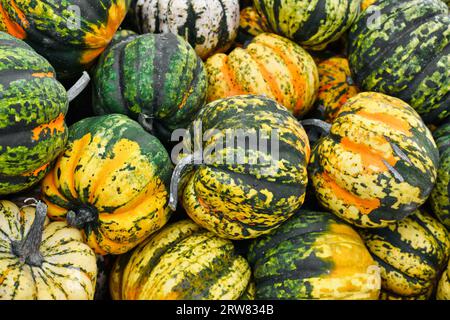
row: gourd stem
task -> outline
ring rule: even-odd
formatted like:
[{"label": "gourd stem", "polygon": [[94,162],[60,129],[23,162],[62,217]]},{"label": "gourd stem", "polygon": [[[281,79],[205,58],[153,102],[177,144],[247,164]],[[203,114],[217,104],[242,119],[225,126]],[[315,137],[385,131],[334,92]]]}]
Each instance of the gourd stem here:
[{"label": "gourd stem", "polygon": [[24,240],[20,242],[16,242],[12,244],[13,253],[20,258],[21,262],[29,265],[38,267],[42,265],[44,259],[39,251],[42,240],[44,225],[47,214],[47,206],[41,201],[37,201],[35,205],[36,207],[34,220]]},{"label": "gourd stem", "polygon": [[140,113],[138,117],[138,121],[141,126],[148,132],[152,134],[154,133],[153,118],[153,117],[147,115],[142,113]]},{"label": "gourd stem", "polygon": [[81,77],[67,92],[69,102],[72,102],[88,85],[90,81],[90,77],[88,73],[84,71]]},{"label": "gourd stem", "polygon": [[304,126],[312,126],[320,128],[325,134],[329,134],[331,130],[331,127],[332,125],[324,121],[317,119],[305,119],[307,120],[302,120],[301,123]]},{"label": "gourd stem", "polygon": [[176,211],[177,204],[178,198],[178,190],[180,182],[182,178],[182,176],[185,171],[187,167],[194,165],[194,155],[192,154],[188,156],[179,161],[175,168],[171,179],[170,190],[169,208],[173,211]]},{"label": "gourd stem", "polygon": [[66,216],[66,220],[69,225],[79,229],[84,228],[85,225],[89,223],[95,222],[98,218],[98,213],[96,209],[91,207],[84,206],[78,208],[73,211],[72,210],[67,212]]}]

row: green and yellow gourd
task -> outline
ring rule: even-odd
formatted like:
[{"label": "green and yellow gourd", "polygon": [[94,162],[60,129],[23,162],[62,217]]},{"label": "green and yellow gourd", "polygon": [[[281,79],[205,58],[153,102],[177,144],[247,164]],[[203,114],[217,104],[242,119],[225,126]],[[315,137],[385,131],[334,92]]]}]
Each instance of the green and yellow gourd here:
[{"label": "green and yellow gourd", "polygon": [[294,115],[299,117],[307,113],[313,105],[316,99],[319,81],[317,67],[309,53],[293,42],[277,35],[265,33],[257,36],[244,48],[236,48],[229,54],[216,54],[209,58],[205,64],[208,77],[208,93],[207,98],[209,102],[227,97],[246,94],[266,95],[288,108]]},{"label": "green and yellow gourd", "polygon": [[385,228],[359,230],[361,235],[368,249],[381,268],[382,286],[383,291],[381,299],[429,299],[435,289],[441,273],[446,266],[450,253],[450,237],[445,227],[425,212],[417,211],[414,214]]},{"label": "green and yellow gourd", "polygon": [[5,31],[18,38],[24,40],[29,44],[39,53],[49,60],[56,70],[59,77],[65,78],[73,76],[89,66],[101,53],[107,46],[126,15],[130,0],[101,0],[94,3],[89,0],[76,1],[72,0],[61,1],[49,0],[30,1],[26,0],[0,0],[0,30]]},{"label": "green and yellow gourd", "polygon": [[358,20],[353,26],[349,35],[349,60],[354,79],[358,86],[365,91],[374,91],[384,93],[401,99],[415,108],[427,124],[432,124],[436,125],[442,122],[449,116],[450,90],[450,71],[448,67],[450,56],[448,49],[450,41],[450,18],[448,8],[441,0],[408,0],[404,1],[390,0],[379,0],[374,2],[370,9],[364,11]]},{"label": "green and yellow gourd", "polygon": [[450,122],[448,122],[437,129],[433,134],[434,137],[440,152],[440,162],[437,177],[436,184],[431,194],[430,199],[431,208],[436,216],[449,230],[450,228]]},{"label": "green and yellow gourd", "polygon": [[249,251],[248,259],[252,268],[256,286],[256,299],[334,299],[377,299],[380,292],[381,284],[380,272],[358,233],[349,226],[330,213],[300,210],[279,228],[271,234],[255,239],[251,245]]},{"label": "green and yellow gourd", "polygon": [[240,15],[239,29],[236,41],[239,46],[244,46],[256,36],[262,33],[266,33],[270,32],[270,28],[264,18],[265,17],[260,16],[254,7],[250,6],[245,8],[241,10]]},{"label": "green and yellow gourd", "polygon": [[220,238],[189,220],[182,220],[167,226],[153,235],[135,249],[130,257],[120,258],[114,267],[111,276],[111,291],[113,299],[134,300],[232,300],[248,297],[248,292],[252,290],[252,286],[250,282],[251,271],[247,261],[236,253],[232,241]]},{"label": "green and yellow gourd", "polygon": [[68,96],[64,88],[56,79],[53,67],[41,56],[25,43],[5,33],[0,32],[0,195],[9,194],[24,190],[39,182],[50,169],[50,164],[63,149],[67,139],[67,129],[64,118],[68,108]]},{"label": "green and yellow gourd", "polygon": [[237,35],[239,24],[239,0],[139,0],[135,2],[134,12],[137,26],[141,33],[169,33],[178,34],[190,43],[200,57],[204,59],[217,52],[225,52],[231,45]]},{"label": "green and yellow gourd", "polygon": [[[172,178],[171,193],[171,208],[175,209],[180,181],[180,174],[187,168],[192,168],[182,181],[180,196],[183,206],[189,216],[200,225],[222,237],[230,239],[249,239],[271,232],[292,215],[304,203],[307,180],[306,166],[309,160],[310,146],[304,129],[285,107],[264,96],[245,95],[218,100],[205,106],[189,129],[189,134],[183,145],[185,152],[181,154]],[[204,132],[207,138],[203,143],[199,142]]]},{"label": "green and yellow gourd", "polygon": [[337,115],[341,107],[351,98],[357,94],[359,90],[354,83],[351,74],[347,58],[337,56],[333,56],[318,63],[319,80],[320,79],[318,95],[316,103],[318,111],[323,115],[324,119],[328,122],[332,122]]},{"label": "green and yellow gourd", "polygon": [[64,222],[50,222],[46,217],[46,205],[42,202],[36,202],[34,206],[30,205],[20,208],[11,202],[4,200],[0,200],[0,300],[93,300],[96,286],[97,269],[95,253],[83,241],[83,237],[80,231],[69,226]]},{"label": "green and yellow gourd", "polygon": [[450,300],[450,260],[447,267],[447,268],[443,273],[439,282],[437,291],[436,295],[436,299],[439,300]]},{"label": "green and yellow gourd", "polygon": [[121,113],[139,121],[143,128],[167,142],[175,129],[187,127],[205,102],[207,86],[206,74],[202,62],[188,43],[178,36],[169,34],[148,34],[140,36],[130,36],[123,39],[108,49],[101,57],[94,76],[93,101],[95,113],[99,115],[114,113]]},{"label": "green and yellow gourd", "polygon": [[99,254],[121,254],[127,252],[163,226],[169,218],[168,193],[172,167],[168,153],[157,139],[142,129],[139,124],[123,115],[115,114],[84,119],[71,126],[68,145],[65,151],[59,158],[55,166],[44,179],[42,185],[43,197],[49,207],[49,216],[54,219],[61,220],[67,219],[68,223],[83,230],[87,243]]},{"label": "green and yellow gourd", "polygon": [[274,32],[290,39],[291,39],[305,48],[315,50],[323,50],[328,44],[337,40],[350,28],[358,16],[360,9],[360,0],[286,0],[282,1],[262,0],[254,0],[254,5],[258,12],[264,17]]},{"label": "green and yellow gourd", "polygon": [[324,207],[345,220],[359,227],[380,228],[403,219],[412,213],[427,200],[433,188],[439,163],[439,153],[431,133],[414,109],[402,101],[379,93],[368,92],[359,94],[352,98],[342,107],[333,123],[326,126],[329,133],[316,144],[312,153],[309,173],[319,201]]}]

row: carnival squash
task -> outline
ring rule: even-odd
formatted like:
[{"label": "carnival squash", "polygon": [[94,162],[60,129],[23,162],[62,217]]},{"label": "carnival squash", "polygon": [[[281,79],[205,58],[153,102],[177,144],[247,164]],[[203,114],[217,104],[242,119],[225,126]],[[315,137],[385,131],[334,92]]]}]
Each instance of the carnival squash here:
[{"label": "carnival squash", "polygon": [[[172,179],[171,192],[171,207],[175,209],[180,181],[180,174],[184,169],[189,168],[181,182],[180,194],[183,206],[189,216],[200,225],[222,237],[232,239],[245,239],[254,238],[270,232],[290,217],[303,204],[307,182],[306,168],[310,154],[310,146],[304,129],[285,107],[264,96],[243,95],[215,101],[204,107],[188,130],[189,133],[183,142],[183,149]],[[199,145],[199,139],[204,142]]]},{"label": "carnival squash", "polygon": [[437,177],[436,184],[431,194],[430,199],[431,208],[436,216],[449,230],[450,228],[450,121],[437,129],[433,134],[434,137],[440,152],[440,162]]},{"label": "carnival squash", "polygon": [[438,287],[436,295],[436,299],[439,300],[450,300],[450,260],[447,267],[447,268],[443,273],[438,285]]},{"label": "carnival squash", "polygon": [[123,39],[108,49],[101,57],[94,76],[93,101],[95,113],[99,115],[115,113],[125,114],[138,121],[147,131],[154,134],[162,140],[168,141],[175,129],[187,127],[205,102],[207,82],[203,64],[188,43],[178,36],[169,34],[148,34],[140,36],[131,35]]},{"label": "carnival squash", "polygon": [[374,2],[370,9],[365,10],[353,26],[349,35],[349,60],[354,79],[358,86],[365,91],[374,91],[384,93],[401,99],[415,108],[427,124],[438,124],[442,122],[449,116],[450,90],[450,68],[448,67],[450,58],[449,46],[450,42],[450,17],[447,6],[440,0],[379,0]]},{"label": "carnival squash", "polygon": [[80,231],[69,226],[64,222],[54,222],[50,223],[46,217],[47,209],[44,203],[40,202],[20,208],[11,202],[3,200],[0,203],[0,300],[93,300],[96,284],[97,269],[95,253],[83,241],[83,237]]},{"label": "carnival squash", "polygon": [[258,13],[254,7],[250,6],[245,8],[241,10],[240,15],[239,29],[236,41],[240,46],[245,46],[249,42],[256,36],[262,33],[266,33],[270,32],[270,27],[269,27],[265,18],[258,14]]},{"label": "carnival squash", "polygon": [[322,138],[315,146],[312,154],[309,172],[319,202],[336,215],[357,226],[378,228],[403,219],[412,213],[426,201],[432,190],[435,182],[439,160],[437,147],[430,132],[414,109],[402,101],[379,93],[360,93],[348,101],[340,110],[330,129],[329,134]]},{"label": "carnival squash", "polygon": [[113,277],[122,281],[112,280],[111,289],[119,290],[111,296],[125,300],[231,300],[238,299],[243,295],[247,296],[251,272],[248,262],[236,253],[232,242],[218,237],[189,220],[182,220],[167,226],[153,235],[134,250],[125,266],[120,257],[116,269],[123,270],[121,278]]},{"label": "carnival squash", "polygon": [[317,68],[311,56],[299,46],[289,40],[276,35],[263,33],[257,36],[244,48],[236,48],[229,55],[223,54],[217,54],[209,58],[205,64],[208,77],[208,102],[227,97],[245,94],[265,95],[276,100],[290,110],[296,116],[302,116],[308,112],[316,99],[319,81]]},{"label": "carnival squash", "polygon": [[50,164],[58,155],[62,151],[67,140],[67,129],[64,118],[68,108],[68,96],[63,86],[56,80],[54,68],[47,61],[24,42],[0,31],[0,195],[15,193],[27,189],[43,178],[50,168]]},{"label": "carnival squash", "polygon": [[340,109],[347,101],[358,93],[358,89],[353,82],[347,58],[335,56],[317,63],[320,81],[319,86],[318,97],[316,103],[318,110],[327,122],[332,122],[337,115]]},{"label": "carnival squash", "polygon": [[49,60],[58,73],[58,77],[67,78],[79,73],[93,62],[107,46],[126,15],[130,0],[100,0],[94,2],[90,0],[68,0],[64,1],[48,0],[31,1],[27,0],[0,0],[0,31],[5,31],[18,38],[24,40],[29,44],[39,53]]},{"label": "carnival squash", "polygon": [[314,50],[322,50],[330,43],[339,39],[351,26],[358,16],[360,8],[360,0],[286,0],[282,1],[262,0],[254,0],[254,5],[258,12],[264,17],[274,32],[292,40],[306,48]]},{"label": "carnival squash", "polygon": [[250,247],[248,258],[254,272],[257,299],[377,299],[381,288],[380,272],[358,233],[349,226],[330,213],[300,210],[272,234],[255,239]]},{"label": "carnival squash", "polygon": [[55,166],[43,180],[42,190],[44,199],[49,207],[49,216],[54,219],[66,219],[69,224],[82,229],[89,245],[99,254],[122,254],[134,247],[152,233],[161,228],[168,220],[170,211],[168,207],[168,191],[172,170],[172,166],[168,153],[157,139],[143,130],[138,123],[122,115],[115,114],[106,116],[93,117],[82,120],[70,127],[69,141],[66,150],[59,158]]},{"label": "carnival squash", "polygon": [[223,52],[228,49],[236,37],[239,24],[239,0],[138,0],[135,5],[134,11],[136,18],[136,23],[141,33],[164,33],[171,32],[179,35],[187,40],[203,60],[215,52]]},{"label": "carnival squash", "polygon": [[450,237],[445,227],[425,212],[417,211],[414,214],[385,228],[359,230],[369,250],[381,269],[382,287],[385,292],[381,297],[387,299],[424,299],[429,298],[436,287],[440,274],[446,266],[450,253]]}]

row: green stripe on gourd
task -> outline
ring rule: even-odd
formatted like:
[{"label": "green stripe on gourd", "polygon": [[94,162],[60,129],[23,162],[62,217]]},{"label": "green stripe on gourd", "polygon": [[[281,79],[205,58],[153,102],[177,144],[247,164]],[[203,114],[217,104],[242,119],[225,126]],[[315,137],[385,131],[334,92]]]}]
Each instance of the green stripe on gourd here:
[{"label": "green stripe on gourd", "polygon": [[322,50],[328,44],[339,39],[351,26],[357,17],[360,9],[360,0],[299,0],[254,0],[254,4],[259,13],[265,17],[274,32],[293,40],[307,48],[315,50]]},{"label": "green stripe on gourd", "polygon": [[94,111],[98,114],[120,113],[125,114],[137,120],[149,131],[153,132],[164,140],[169,140],[173,130],[180,128],[186,128],[205,101],[207,83],[202,61],[197,56],[189,44],[179,37],[172,34],[166,34],[160,35],[148,34],[140,36],[130,36],[108,49],[101,58],[95,72],[94,81]]},{"label": "green stripe on gourd", "polygon": [[349,61],[357,84],[367,91],[375,91],[385,93],[399,98],[411,104],[419,113],[426,123],[436,124],[443,121],[449,115],[447,106],[449,102],[450,74],[448,66],[450,62],[450,19],[447,6],[439,0],[428,0],[422,1],[416,0],[400,1],[389,0],[385,1],[376,1],[371,8],[363,12],[351,30],[349,38]]}]

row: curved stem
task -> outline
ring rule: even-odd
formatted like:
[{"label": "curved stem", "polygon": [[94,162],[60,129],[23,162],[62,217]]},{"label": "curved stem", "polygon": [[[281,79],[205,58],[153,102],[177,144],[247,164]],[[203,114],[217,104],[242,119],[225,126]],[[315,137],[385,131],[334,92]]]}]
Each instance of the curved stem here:
[{"label": "curved stem", "polygon": [[69,103],[73,101],[88,85],[90,81],[90,77],[88,73],[84,71],[82,76],[81,77],[67,92]]},{"label": "curved stem", "polygon": [[301,123],[304,126],[312,126],[320,128],[324,133],[329,134],[331,130],[332,125],[324,121],[317,119],[305,119],[307,120],[302,120]]},{"label": "curved stem", "polygon": [[177,204],[178,198],[178,190],[180,182],[183,176],[183,174],[188,167],[194,165],[194,155],[192,154],[188,156],[187,156],[180,161],[179,162],[176,166],[175,168],[171,179],[170,190],[169,208],[173,211],[176,211]]},{"label": "curved stem", "polygon": [[140,113],[138,117],[138,121],[141,126],[148,132],[152,134],[154,133],[153,119],[155,118],[142,113]]},{"label": "curved stem", "polygon": [[20,242],[16,242],[12,243],[12,250],[15,255],[19,257],[22,263],[27,263],[28,265],[40,267],[44,260],[39,250],[42,240],[42,236],[44,228],[44,225],[47,214],[47,206],[41,201],[37,201],[35,205],[36,206],[35,217],[33,222],[26,237]]},{"label": "curved stem", "polygon": [[84,206],[78,208],[73,211],[71,211],[67,212],[66,219],[68,224],[79,229],[84,228],[85,225],[89,223],[95,222],[98,218],[98,213],[96,209],[91,207]]}]

